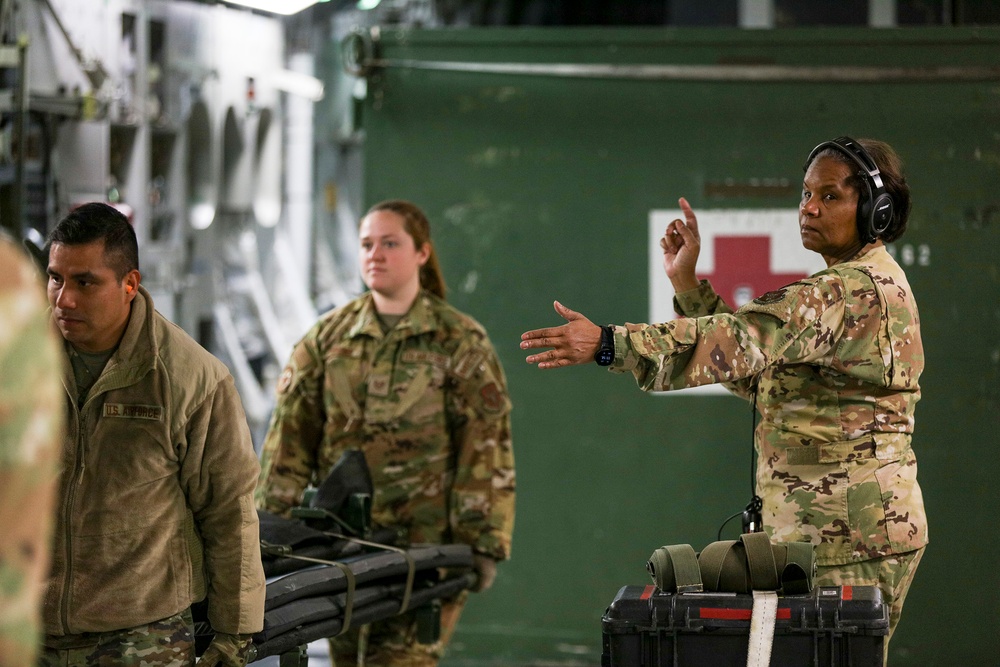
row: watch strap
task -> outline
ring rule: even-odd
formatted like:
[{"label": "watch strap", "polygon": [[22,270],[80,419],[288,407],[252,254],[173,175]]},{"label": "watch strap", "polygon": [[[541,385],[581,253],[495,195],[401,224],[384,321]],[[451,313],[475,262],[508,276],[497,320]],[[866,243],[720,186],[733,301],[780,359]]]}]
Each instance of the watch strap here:
[{"label": "watch strap", "polygon": [[614,359],[615,348],[614,337],[614,330],[613,325],[601,325],[601,338],[598,351],[595,354],[594,359],[597,364],[601,366],[610,366]]}]

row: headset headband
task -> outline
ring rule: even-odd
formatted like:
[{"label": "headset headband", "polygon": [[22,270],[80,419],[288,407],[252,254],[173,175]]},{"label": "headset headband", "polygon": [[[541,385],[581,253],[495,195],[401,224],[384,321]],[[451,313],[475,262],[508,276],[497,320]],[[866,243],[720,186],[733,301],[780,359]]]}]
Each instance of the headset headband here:
[{"label": "headset headband", "polygon": [[864,148],[849,136],[842,136],[835,139],[823,142],[816,146],[809,155],[806,162],[806,168],[812,162],[816,155],[826,148],[831,147],[848,156],[866,173],[873,185],[873,194],[877,195],[879,191],[883,191],[884,187],[879,168]]}]

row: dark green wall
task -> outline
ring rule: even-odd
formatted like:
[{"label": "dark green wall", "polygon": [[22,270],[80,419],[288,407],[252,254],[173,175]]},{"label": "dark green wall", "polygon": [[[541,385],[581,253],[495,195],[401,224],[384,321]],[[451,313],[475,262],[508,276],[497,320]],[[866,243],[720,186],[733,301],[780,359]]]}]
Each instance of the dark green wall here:
[{"label": "dark green wall", "polygon": [[[744,403],[727,396],[655,396],[639,393],[631,379],[588,367],[543,372],[525,363],[517,341],[523,330],[559,323],[550,306],[554,298],[600,322],[646,321],[648,311],[647,220],[650,209],[674,208],[682,195],[697,209],[795,207],[805,156],[816,143],[843,134],[881,138],[892,143],[906,160],[915,202],[910,231],[895,247],[898,256],[924,245],[926,262],[905,267],[920,305],[927,361],[914,441],[930,522],[931,541],[890,653],[893,665],[987,664],[995,659],[999,537],[993,526],[1000,404],[1000,260],[999,255],[1000,81],[961,81],[960,75],[915,82],[709,82],[461,73],[390,66],[370,80],[365,110],[365,203],[389,197],[411,198],[428,211],[454,303],[484,322],[506,367],[513,403],[518,482],[518,508],[512,561],[502,565],[495,588],[470,602],[445,665],[600,664],[601,613],[621,585],[647,582],[644,560],[662,544],[690,543],[698,549],[714,539],[721,520],[743,507],[749,492],[750,412]],[[402,59],[478,62],[761,64],[898,67],[998,66],[1000,31],[972,29],[811,31],[507,29],[494,30],[382,32],[381,56],[393,62]],[[755,189],[753,178],[788,185]],[[728,178],[739,187],[718,189]]]}]

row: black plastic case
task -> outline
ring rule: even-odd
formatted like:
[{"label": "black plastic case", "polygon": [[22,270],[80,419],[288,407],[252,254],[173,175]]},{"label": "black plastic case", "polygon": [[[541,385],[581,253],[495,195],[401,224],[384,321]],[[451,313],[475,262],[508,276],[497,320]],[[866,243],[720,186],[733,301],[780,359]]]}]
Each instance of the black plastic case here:
[{"label": "black plastic case", "polygon": [[[728,593],[696,593],[666,594],[650,586],[623,586],[602,618],[603,640],[602,667],[705,667],[746,666],[750,621],[753,603],[752,595]],[[888,610],[877,587],[866,586],[816,587],[811,595],[779,596],[774,640],[772,645],[771,666],[820,667],[879,667],[883,665],[883,648],[888,632]]]}]

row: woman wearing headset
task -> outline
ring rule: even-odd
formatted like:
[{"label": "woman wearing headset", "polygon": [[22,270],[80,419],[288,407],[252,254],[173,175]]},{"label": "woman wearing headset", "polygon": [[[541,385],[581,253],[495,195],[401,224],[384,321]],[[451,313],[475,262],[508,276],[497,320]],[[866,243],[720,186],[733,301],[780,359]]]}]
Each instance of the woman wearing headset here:
[{"label": "woman wearing headset", "polygon": [[757,456],[756,492],[759,497],[764,529],[773,540],[812,542],[819,567],[817,584],[879,585],[890,611],[890,634],[898,622],[903,603],[927,541],[927,525],[911,442],[923,357],[918,312],[905,274],[882,244],[904,234],[910,208],[910,196],[898,155],[884,142],[843,138],[817,145],[807,159],[798,219],[803,246],[823,256],[828,269],[759,297],[734,312],[695,271],[700,245],[696,216],[684,198],[679,201],[686,220],[671,221],[662,240],[664,268],[676,291],[674,307],[682,317],[664,324],[602,327],[556,302],[556,310],[568,323],[524,333],[522,349],[553,348],[526,357],[543,369],[595,361],[617,372],[631,372],[642,389],[660,391],[723,382],[733,392],[754,402],[761,419],[754,436]]}]

